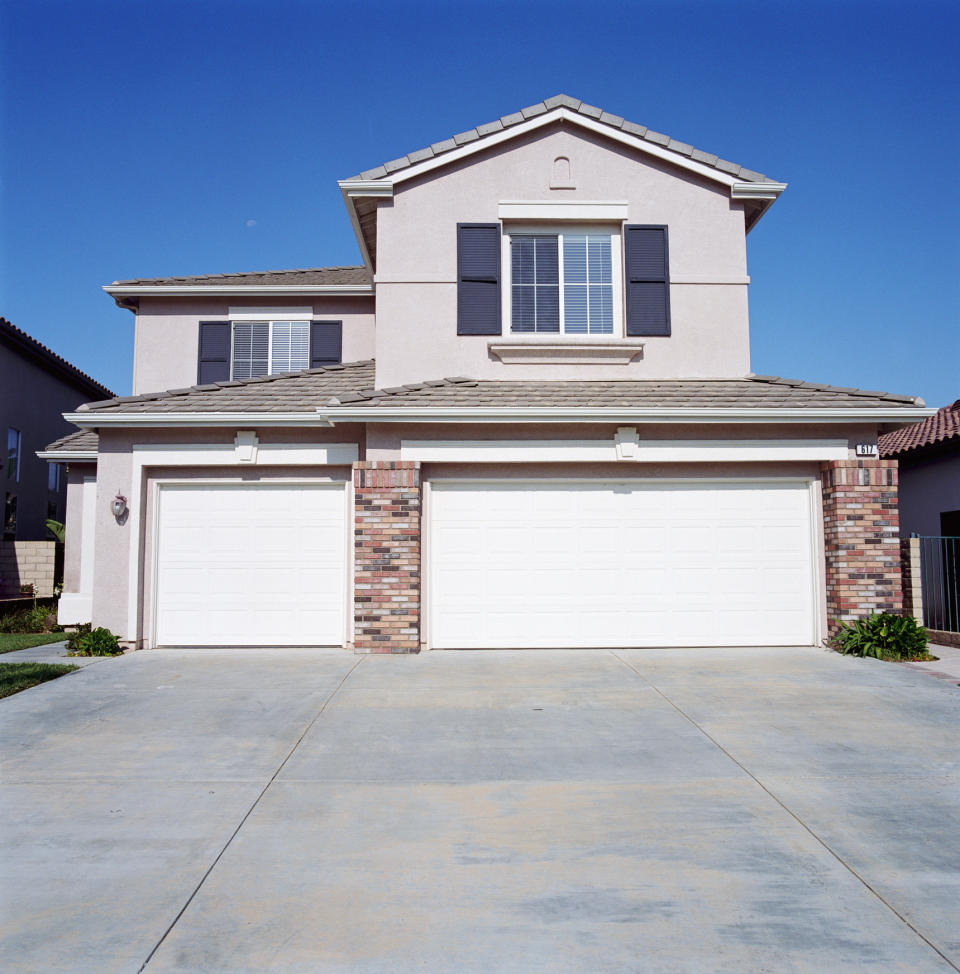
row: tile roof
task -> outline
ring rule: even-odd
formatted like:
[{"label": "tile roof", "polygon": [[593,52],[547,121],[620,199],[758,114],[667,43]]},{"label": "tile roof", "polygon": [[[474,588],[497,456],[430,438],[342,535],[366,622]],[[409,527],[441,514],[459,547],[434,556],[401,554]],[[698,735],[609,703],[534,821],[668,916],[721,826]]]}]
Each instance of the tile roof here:
[{"label": "tile roof", "polygon": [[170,413],[182,412],[299,412],[309,414],[332,397],[352,394],[355,389],[371,387],[375,378],[373,360],[243,380],[233,380],[89,403],[80,407],[78,412]]},{"label": "tile roof", "polygon": [[951,404],[940,409],[933,415],[918,423],[879,436],[879,445],[881,457],[892,458],[909,451],[926,447],[953,440],[960,440],[960,398]]},{"label": "tile roof", "polygon": [[371,272],[363,266],[334,266],[330,267],[290,270],[284,270],[154,278],[145,278],[115,281],[111,286],[138,286],[178,285],[191,286],[216,285],[260,286],[279,285],[363,286],[372,284]]},{"label": "tile roof", "polygon": [[483,139],[549,111],[562,107],[595,121],[675,153],[679,157],[684,157],[746,182],[776,182],[769,177],[703,151],[593,106],[567,95],[559,94],[497,120],[466,131],[361,173],[352,179],[381,179],[421,162],[454,150],[465,144]]},{"label": "tile roof", "polygon": [[851,408],[922,405],[922,400],[907,396],[837,387],[767,376],[751,376],[740,379],[618,380],[590,381],[521,381],[477,380],[461,377],[432,380],[384,389],[374,389],[374,364],[372,360],[274,376],[217,383],[86,404],[79,411],[138,414],[155,413],[279,412],[312,414],[319,407],[349,406],[374,413],[381,407],[430,406],[476,407],[558,407],[695,408],[828,407]]},{"label": "tile roof", "polygon": [[99,435],[94,430],[82,430],[60,438],[47,446],[44,451],[49,453],[56,452],[72,453],[79,452],[98,452]]},{"label": "tile roof", "polygon": [[0,317],[0,339],[21,352],[39,361],[49,369],[57,372],[89,395],[113,395],[112,391],[76,367],[59,355],[4,318]]}]

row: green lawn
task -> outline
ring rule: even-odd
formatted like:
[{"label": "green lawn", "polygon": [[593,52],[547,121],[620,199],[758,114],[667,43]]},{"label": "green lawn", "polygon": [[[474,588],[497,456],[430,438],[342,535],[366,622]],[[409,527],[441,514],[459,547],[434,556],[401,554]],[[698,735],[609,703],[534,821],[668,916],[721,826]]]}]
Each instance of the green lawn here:
[{"label": "green lawn", "polygon": [[63,633],[0,633],[0,654],[62,641],[66,639],[69,634]]},{"label": "green lawn", "polygon": [[73,665],[34,663],[0,663],[0,698],[6,697],[43,682],[54,679],[79,668]]}]

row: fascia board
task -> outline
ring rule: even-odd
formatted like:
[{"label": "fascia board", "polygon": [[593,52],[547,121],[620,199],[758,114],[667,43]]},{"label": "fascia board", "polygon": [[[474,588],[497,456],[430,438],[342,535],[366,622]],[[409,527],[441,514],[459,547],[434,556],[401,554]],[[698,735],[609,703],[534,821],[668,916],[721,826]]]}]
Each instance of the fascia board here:
[{"label": "fascia board", "polygon": [[119,286],[109,285],[101,288],[114,298],[121,297],[173,296],[184,295],[216,295],[255,296],[283,295],[350,296],[375,296],[375,285],[365,285],[165,285]]},{"label": "fascia board", "polygon": [[283,427],[329,427],[333,425],[325,416],[315,413],[248,412],[180,413],[132,413],[115,412],[98,414],[96,410],[64,414],[66,420],[81,428],[130,427],[146,428],[169,427],[232,427],[236,426]]},{"label": "fascia board", "polygon": [[628,134],[565,108],[560,107],[520,123],[398,171],[381,181],[396,185],[509,140],[529,133],[559,120],[576,125],[724,185],[730,187],[739,182],[736,178],[652,143]]},{"label": "fascia board", "polygon": [[738,182],[731,185],[731,199],[747,199],[776,200],[789,184],[784,183],[762,182],[764,183]]},{"label": "fascia board", "polygon": [[37,451],[35,454],[39,459],[47,461],[96,461],[98,456],[97,451]]}]

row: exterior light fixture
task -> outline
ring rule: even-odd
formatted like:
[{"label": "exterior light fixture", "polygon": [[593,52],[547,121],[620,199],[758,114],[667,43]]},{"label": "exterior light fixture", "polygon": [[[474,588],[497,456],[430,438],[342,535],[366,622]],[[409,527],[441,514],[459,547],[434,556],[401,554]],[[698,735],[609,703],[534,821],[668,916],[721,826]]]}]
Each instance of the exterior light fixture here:
[{"label": "exterior light fixture", "polygon": [[111,509],[114,516],[118,521],[122,519],[127,512],[127,501],[125,497],[118,493],[113,500],[111,504]]}]

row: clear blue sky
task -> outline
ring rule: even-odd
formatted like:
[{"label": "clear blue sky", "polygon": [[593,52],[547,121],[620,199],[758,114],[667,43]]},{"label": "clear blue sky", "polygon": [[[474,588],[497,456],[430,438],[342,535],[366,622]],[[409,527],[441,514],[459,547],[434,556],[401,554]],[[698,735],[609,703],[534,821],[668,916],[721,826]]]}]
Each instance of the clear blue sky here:
[{"label": "clear blue sky", "polygon": [[121,394],[130,390],[133,315],[116,308],[99,286],[123,278],[359,263],[359,255],[335,181],[562,91],[791,184],[748,239],[753,371],[921,395],[936,407],[960,397],[960,110],[960,3],[935,0],[908,2],[636,2],[326,3],[303,0],[8,1],[0,4],[3,193],[0,214],[0,313]]}]

